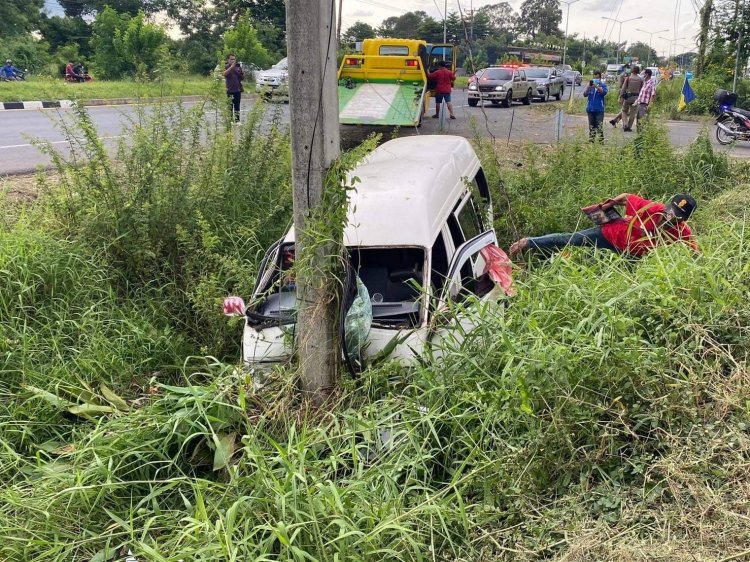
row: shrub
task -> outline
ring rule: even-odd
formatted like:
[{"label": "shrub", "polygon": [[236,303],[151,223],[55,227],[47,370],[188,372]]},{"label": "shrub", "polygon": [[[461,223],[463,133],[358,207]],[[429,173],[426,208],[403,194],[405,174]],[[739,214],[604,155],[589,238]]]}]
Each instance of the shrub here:
[{"label": "shrub", "polygon": [[69,236],[74,236],[104,255],[108,264],[120,273],[120,291],[131,296],[140,292],[155,293],[159,301],[168,303],[164,311],[177,326],[183,327],[204,352],[221,355],[239,345],[219,310],[222,297],[228,293],[250,295],[256,266],[265,249],[283,233],[291,218],[291,197],[288,136],[272,123],[264,122],[265,106],[257,104],[238,134],[224,118],[225,99],[220,93],[215,106],[201,103],[190,109],[173,105],[156,106],[137,115],[125,134],[114,163],[84,109],[77,109],[76,132],[68,131],[75,145],[70,156],[63,156],[48,147],[62,180],[52,191],[48,209],[54,228]]}]

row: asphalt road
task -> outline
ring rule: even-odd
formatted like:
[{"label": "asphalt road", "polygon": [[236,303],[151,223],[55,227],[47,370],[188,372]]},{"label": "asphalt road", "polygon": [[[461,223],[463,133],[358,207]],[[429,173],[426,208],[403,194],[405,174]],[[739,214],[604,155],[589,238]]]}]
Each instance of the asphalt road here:
[{"label": "asphalt road", "polygon": [[[522,141],[541,144],[553,143],[560,139],[579,137],[586,134],[586,116],[568,115],[556,111],[563,108],[568,101],[537,103],[527,106],[517,103],[507,109],[486,103],[484,107],[468,107],[465,91],[455,90],[452,97],[457,120],[438,120],[427,117],[420,128],[401,128],[398,135],[435,134],[453,134],[470,137],[475,135],[492,136],[499,140]],[[20,110],[0,111],[0,176],[33,171],[39,167],[49,167],[50,159],[33,143],[46,142],[64,154],[69,153],[69,143],[60,127],[60,120],[71,122],[75,117],[73,110],[64,109]],[[122,137],[125,124],[136,115],[138,109],[133,106],[103,106],[87,108],[100,136],[108,146],[115,146]],[[670,139],[675,146],[687,146],[706,124],[692,122],[667,122]],[[351,146],[373,131],[383,132],[386,139],[395,132],[390,128],[372,127],[342,126],[342,137],[344,146]],[[606,142],[622,143],[632,138],[618,129],[614,130],[605,122]],[[734,147],[722,149],[734,156],[750,158],[750,143],[741,143]],[[282,120],[288,122],[288,105],[281,104],[268,110],[281,112]],[[246,99],[242,104],[246,112],[253,102]],[[580,86],[573,95],[580,95]],[[712,127],[711,138],[715,144]]]}]

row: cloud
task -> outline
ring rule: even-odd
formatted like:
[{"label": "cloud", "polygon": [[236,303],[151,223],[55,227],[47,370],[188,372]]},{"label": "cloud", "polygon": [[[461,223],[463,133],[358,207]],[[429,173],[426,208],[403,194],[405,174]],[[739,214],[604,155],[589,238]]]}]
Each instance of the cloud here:
[{"label": "cloud", "polygon": [[368,18],[374,15],[374,12],[369,10],[358,10],[349,14],[350,17],[357,18]]},{"label": "cloud", "polygon": [[608,12],[612,11],[621,0],[592,0],[585,5],[585,8],[591,11],[604,12]]}]

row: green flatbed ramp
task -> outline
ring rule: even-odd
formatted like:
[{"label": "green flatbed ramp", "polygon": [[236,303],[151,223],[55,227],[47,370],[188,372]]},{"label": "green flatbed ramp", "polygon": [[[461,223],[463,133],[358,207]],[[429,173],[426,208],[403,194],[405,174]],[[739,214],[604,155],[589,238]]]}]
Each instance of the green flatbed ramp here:
[{"label": "green flatbed ramp", "polygon": [[339,104],[339,120],[341,124],[413,126],[419,122],[422,101],[424,93],[424,84],[418,83],[409,83],[349,82],[349,87],[342,85],[338,86]]}]

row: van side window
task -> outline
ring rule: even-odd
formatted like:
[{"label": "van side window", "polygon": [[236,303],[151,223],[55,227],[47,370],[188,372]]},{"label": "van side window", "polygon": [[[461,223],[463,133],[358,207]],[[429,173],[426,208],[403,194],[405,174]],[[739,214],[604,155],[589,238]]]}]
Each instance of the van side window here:
[{"label": "van side window", "polygon": [[444,285],[448,272],[449,266],[448,256],[445,242],[441,232],[433,245],[431,252],[432,260],[431,283],[433,287],[434,293],[439,295],[441,290]]},{"label": "van side window", "polygon": [[468,196],[464,201],[462,205],[457,212],[457,218],[465,241],[473,238],[484,231],[483,225],[479,215],[475,207],[471,196]]}]

